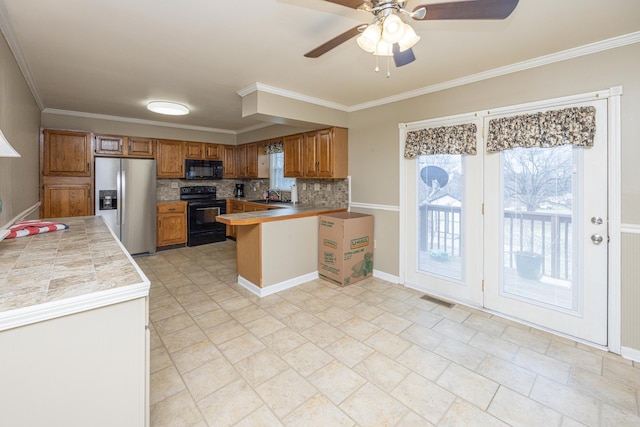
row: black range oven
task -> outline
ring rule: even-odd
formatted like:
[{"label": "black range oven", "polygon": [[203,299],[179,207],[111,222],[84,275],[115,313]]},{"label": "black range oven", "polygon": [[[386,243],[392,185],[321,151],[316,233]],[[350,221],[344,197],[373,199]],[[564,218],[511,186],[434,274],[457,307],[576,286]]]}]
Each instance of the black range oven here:
[{"label": "black range oven", "polygon": [[189,186],[180,188],[180,199],[188,201],[187,216],[188,237],[187,246],[194,246],[226,240],[226,225],[215,220],[216,215],[226,214],[226,199],[216,199],[216,186]]}]

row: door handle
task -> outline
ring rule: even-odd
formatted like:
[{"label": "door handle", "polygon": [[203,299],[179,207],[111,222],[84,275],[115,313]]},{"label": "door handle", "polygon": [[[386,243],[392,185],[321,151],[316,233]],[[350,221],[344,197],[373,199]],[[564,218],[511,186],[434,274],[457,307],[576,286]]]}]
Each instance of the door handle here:
[{"label": "door handle", "polygon": [[603,219],[600,217],[592,217],[591,220],[592,224],[597,225],[601,225],[603,223]]},{"label": "door handle", "polygon": [[593,234],[591,237],[592,242],[597,245],[598,245],[603,242],[603,238],[601,235],[597,234]]}]

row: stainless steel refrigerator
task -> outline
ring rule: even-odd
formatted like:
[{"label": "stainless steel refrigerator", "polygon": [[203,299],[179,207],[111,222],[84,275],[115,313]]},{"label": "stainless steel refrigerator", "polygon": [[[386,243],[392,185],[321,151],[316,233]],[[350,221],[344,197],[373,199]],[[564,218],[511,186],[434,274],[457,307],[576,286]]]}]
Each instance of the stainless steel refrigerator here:
[{"label": "stainless steel refrigerator", "polygon": [[151,159],[105,158],[95,158],[95,214],[102,216],[109,227],[118,237],[130,254],[156,253],[156,161]]}]

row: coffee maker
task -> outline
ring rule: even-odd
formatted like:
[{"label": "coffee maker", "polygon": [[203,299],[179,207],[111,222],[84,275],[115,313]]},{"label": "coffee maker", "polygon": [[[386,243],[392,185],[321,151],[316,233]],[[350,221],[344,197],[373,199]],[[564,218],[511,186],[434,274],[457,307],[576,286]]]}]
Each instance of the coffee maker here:
[{"label": "coffee maker", "polygon": [[235,185],[234,196],[238,198],[242,198],[245,197],[244,190],[244,184],[240,183]]}]

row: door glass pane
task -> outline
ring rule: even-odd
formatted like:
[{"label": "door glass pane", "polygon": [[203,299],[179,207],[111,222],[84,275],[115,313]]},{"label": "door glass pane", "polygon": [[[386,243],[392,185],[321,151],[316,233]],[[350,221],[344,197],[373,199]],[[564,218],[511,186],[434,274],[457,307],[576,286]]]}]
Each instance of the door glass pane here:
[{"label": "door glass pane", "polygon": [[458,280],[463,280],[462,237],[463,181],[462,155],[432,155],[418,157],[418,175],[417,180],[418,196],[418,270],[425,272],[435,274]]},{"label": "door glass pane", "polygon": [[502,155],[503,211],[502,243],[504,264],[501,294],[566,310],[575,310],[577,298],[573,277],[574,242],[573,199],[576,186],[574,175],[574,150],[571,145],[550,148],[520,148],[504,151]]}]

